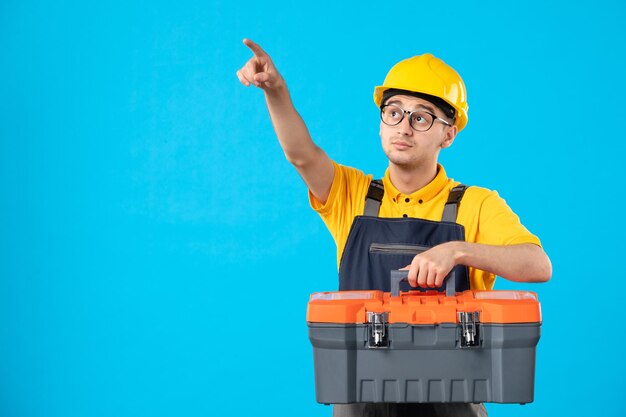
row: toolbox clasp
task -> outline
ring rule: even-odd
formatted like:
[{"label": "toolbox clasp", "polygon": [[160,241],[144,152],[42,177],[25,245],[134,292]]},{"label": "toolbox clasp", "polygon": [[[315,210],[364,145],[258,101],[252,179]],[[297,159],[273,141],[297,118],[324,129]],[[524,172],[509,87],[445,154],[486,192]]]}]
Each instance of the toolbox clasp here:
[{"label": "toolbox clasp", "polygon": [[461,326],[461,331],[460,346],[463,348],[480,346],[480,332],[479,334],[480,314],[479,310],[472,312],[457,312],[458,321]]},{"label": "toolbox clasp", "polygon": [[388,312],[382,312],[378,313],[374,312],[367,312],[368,328],[368,348],[378,349],[379,348],[389,348],[388,327]]}]

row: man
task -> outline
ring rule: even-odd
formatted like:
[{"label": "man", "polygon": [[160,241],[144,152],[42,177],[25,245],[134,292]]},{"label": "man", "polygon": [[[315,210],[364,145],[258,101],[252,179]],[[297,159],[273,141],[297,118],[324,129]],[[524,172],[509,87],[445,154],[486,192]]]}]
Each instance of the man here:
[{"label": "man", "polygon": [[[376,289],[389,290],[388,273],[390,269],[407,268],[409,285],[414,287],[431,288],[441,287],[449,273],[455,271],[458,288],[491,289],[497,275],[516,282],[545,282],[551,278],[551,264],[538,239],[522,226],[519,219],[495,192],[479,187],[467,187],[447,178],[445,171],[437,162],[440,150],[452,146],[457,134],[467,123],[467,103],[464,83],[456,72],[442,61],[428,54],[401,61],[390,70],[383,85],[375,88],[374,99],[381,110],[380,136],[383,149],[389,161],[388,169],[382,181],[374,181],[360,171],[335,163],[313,142],[303,121],[293,106],[286,84],[267,53],[251,40],[245,39],[244,43],[255,54],[236,74],[245,86],[255,85],[263,90],[274,129],[288,161],[292,163],[309,188],[312,207],[319,212],[337,243],[341,289]],[[334,415],[484,415],[484,408],[468,404],[428,405],[358,404],[334,408]]]}]

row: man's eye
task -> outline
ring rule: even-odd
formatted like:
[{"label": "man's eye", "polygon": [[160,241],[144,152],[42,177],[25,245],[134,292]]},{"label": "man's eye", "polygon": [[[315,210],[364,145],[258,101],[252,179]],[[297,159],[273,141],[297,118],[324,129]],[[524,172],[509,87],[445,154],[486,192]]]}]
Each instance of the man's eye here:
[{"label": "man's eye", "polygon": [[414,123],[418,124],[423,125],[430,123],[431,119],[431,118],[428,114],[424,113],[414,113],[413,115],[413,119]]}]

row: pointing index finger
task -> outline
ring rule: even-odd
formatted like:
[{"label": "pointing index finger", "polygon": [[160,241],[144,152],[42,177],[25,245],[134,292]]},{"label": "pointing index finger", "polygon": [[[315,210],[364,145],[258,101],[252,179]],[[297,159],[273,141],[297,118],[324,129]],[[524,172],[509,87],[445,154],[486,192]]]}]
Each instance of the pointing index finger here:
[{"label": "pointing index finger", "polygon": [[255,56],[258,58],[267,56],[267,53],[257,44],[251,40],[247,38],[243,40],[243,43],[250,49],[251,49]]}]

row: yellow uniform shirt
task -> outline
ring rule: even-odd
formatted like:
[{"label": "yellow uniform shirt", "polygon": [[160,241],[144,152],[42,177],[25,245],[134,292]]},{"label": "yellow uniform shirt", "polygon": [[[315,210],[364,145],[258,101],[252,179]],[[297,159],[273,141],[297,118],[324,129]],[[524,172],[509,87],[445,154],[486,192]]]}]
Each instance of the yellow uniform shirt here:
[{"label": "yellow uniform shirt", "polygon": [[[483,188],[472,186],[466,190],[459,206],[457,222],[465,227],[465,241],[493,245],[509,245],[527,243],[540,244],[539,239],[528,231],[520,222],[519,218],[496,192]],[[363,214],[366,196],[372,176],[350,167],[340,165],[333,162],[335,169],[333,182],[327,202],[323,205],[309,192],[311,207],[318,212],[335,240],[337,247],[338,265],[340,260],[355,216]],[[439,164],[437,175],[431,182],[421,189],[409,195],[402,194],[391,184],[388,169],[383,179],[385,192],[378,216],[387,218],[410,217],[440,222],[449,191],[460,183],[448,178],[443,167]],[[495,274],[469,267],[470,284],[472,289],[480,290],[492,288],[495,280]]]}]

